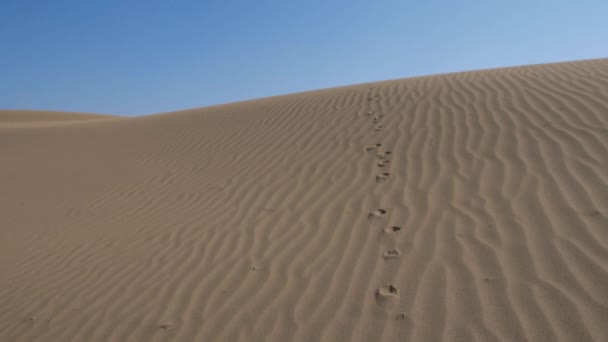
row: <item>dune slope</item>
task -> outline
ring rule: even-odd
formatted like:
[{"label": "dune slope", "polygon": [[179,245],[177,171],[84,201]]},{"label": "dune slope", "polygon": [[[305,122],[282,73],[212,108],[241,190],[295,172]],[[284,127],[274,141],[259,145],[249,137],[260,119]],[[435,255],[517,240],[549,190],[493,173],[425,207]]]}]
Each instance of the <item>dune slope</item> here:
[{"label": "dune slope", "polygon": [[605,59],[430,76],[337,88],[138,118],[86,120],[52,125],[0,125],[0,341],[602,341],[608,334],[608,63]]}]

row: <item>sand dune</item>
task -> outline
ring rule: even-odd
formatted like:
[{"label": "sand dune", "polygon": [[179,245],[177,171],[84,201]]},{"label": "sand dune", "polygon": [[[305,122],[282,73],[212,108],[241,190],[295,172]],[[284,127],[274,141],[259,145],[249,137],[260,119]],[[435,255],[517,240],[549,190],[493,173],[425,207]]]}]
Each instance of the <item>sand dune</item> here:
[{"label": "sand dune", "polygon": [[58,125],[64,125],[70,123],[103,119],[120,119],[120,117],[107,115],[89,114],[66,112],[36,111],[34,110],[0,110],[0,128],[6,127],[10,128],[23,127],[34,127]]},{"label": "sand dune", "polygon": [[123,119],[51,113],[0,112],[0,341],[607,341],[608,332],[608,59],[469,72],[356,85],[165,114]]}]

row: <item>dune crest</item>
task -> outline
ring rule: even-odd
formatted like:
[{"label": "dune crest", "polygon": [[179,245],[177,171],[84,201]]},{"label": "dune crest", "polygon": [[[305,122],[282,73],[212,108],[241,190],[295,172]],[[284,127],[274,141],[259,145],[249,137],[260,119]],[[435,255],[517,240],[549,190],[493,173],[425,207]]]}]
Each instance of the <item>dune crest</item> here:
[{"label": "dune crest", "polygon": [[86,122],[89,121],[105,119],[119,119],[122,117],[107,115],[67,112],[39,111],[33,110],[0,110],[0,128],[8,128],[29,127],[33,128],[38,127],[44,127]]},{"label": "dune crest", "polygon": [[[54,116],[36,112],[21,116],[7,110],[0,113],[0,341],[605,341],[608,331],[608,63],[606,59],[449,74],[356,85],[137,118],[86,120],[77,115]],[[47,125],[54,120],[85,123]]]}]

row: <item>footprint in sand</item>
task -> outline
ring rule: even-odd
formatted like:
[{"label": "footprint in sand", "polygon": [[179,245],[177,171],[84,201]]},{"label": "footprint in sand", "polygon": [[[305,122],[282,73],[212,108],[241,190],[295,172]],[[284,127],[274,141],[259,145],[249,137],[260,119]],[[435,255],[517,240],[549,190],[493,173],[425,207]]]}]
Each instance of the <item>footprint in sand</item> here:
[{"label": "footprint in sand", "polygon": [[387,213],[388,212],[384,209],[378,209],[373,211],[368,214],[368,220],[373,221],[382,219]]},{"label": "footprint in sand", "polygon": [[390,173],[386,172],[382,173],[381,173],[376,176],[376,182],[379,183],[383,182],[388,180],[390,176]]},{"label": "footprint in sand", "polygon": [[397,288],[390,284],[388,284],[376,289],[375,294],[374,294],[376,302],[380,307],[386,308],[394,306],[398,304],[400,300],[399,292]]},{"label": "footprint in sand", "polygon": [[[400,237],[396,234],[403,229],[398,226],[389,226],[383,228],[378,232],[377,239],[378,243],[389,251],[396,250],[398,238]],[[409,248],[409,243],[405,247],[402,242],[399,246]],[[400,256],[402,252],[398,249],[398,256]],[[387,253],[387,258],[390,258],[388,254]]]},{"label": "footprint in sand", "polygon": [[160,324],[159,327],[160,328],[164,330],[169,330],[173,328],[173,325],[171,323],[167,322],[166,323]]},{"label": "footprint in sand", "polygon": [[373,119],[373,123],[377,123],[382,120],[380,119],[383,117],[379,116],[375,116]]},{"label": "footprint in sand", "polygon": [[371,152],[375,151],[382,146],[380,145],[382,144],[378,143],[377,144],[370,146],[369,145],[366,149],[367,152]]},{"label": "footprint in sand", "polygon": [[383,129],[383,126],[382,125],[378,125],[374,127],[374,131],[379,131]]},{"label": "footprint in sand", "polygon": [[376,157],[382,161],[387,161],[392,153],[391,151],[387,151],[383,153],[377,153]]},{"label": "footprint in sand", "polygon": [[391,227],[387,227],[383,228],[383,232],[388,233],[395,233],[402,230],[403,229],[399,226],[389,226]]},{"label": "footprint in sand", "polygon": [[385,167],[389,166],[390,161],[388,160],[383,160],[377,163],[378,168],[379,167]]},{"label": "footprint in sand", "polygon": [[384,252],[383,251],[382,258],[386,260],[394,259],[398,258],[401,254],[402,253],[398,250],[392,249],[394,250],[388,250]]}]

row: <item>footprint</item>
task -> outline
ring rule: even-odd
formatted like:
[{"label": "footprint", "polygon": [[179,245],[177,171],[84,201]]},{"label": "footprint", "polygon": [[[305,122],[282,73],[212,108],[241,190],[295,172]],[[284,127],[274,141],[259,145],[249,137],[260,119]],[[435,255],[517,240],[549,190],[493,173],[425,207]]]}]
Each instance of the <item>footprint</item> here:
[{"label": "footprint", "polygon": [[374,127],[374,131],[378,131],[382,130],[383,126],[382,125],[378,125]]},{"label": "footprint", "polygon": [[387,227],[383,228],[383,232],[388,233],[395,233],[402,230],[403,229],[399,226],[389,226],[391,227]]},{"label": "footprint", "polygon": [[407,318],[407,316],[405,312],[401,312],[397,315],[396,315],[395,319],[398,320],[403,320]]},{"label": "footprint", "polygon": [[[402,241],[399,245],[401,248],[397,249],[397,243],[399,239],[400,241],[400,236],[397,234],[402,228],[398,226],[391,226],[380,229],[378,233],[377,238],[377,242],[384,248],[388,251],[394,251],[394,250],[398,251],[398,257],[402,252],[402,248],[410,248],[411,247],[409,243],[405,243],[405,245]],[[386,253],[388,257],[388,252]]]},{"label": "footprint", "polygon": [[376,123],[380,121],[381,120],[381,116],[375,116],[373,119],[373,123]]},{"label": "footprint", "polygon": [[160,324],[159,327],[160,328],[164,330],[169,330],[173,328],[171,327],[173,327],[171,323],[162,323],[164,324]]},{"label": "footprint", "polygon": [[386,172],[385,173],[381,173],[376,176],[376,182],[379,183],[383,182],[389,179],[390,175],[390,173]]},{"label": "footprint", "polygon": [[382,254],[382,258],[386,260],[389,259],[395,259],[399,257],[401,253],[399,250],[387,250]]},{"label": "footprint", "polygon": [[373,211],[368,214],[368,220],[373,221],[373,220],[382,219],[387,213],[388,212],[384,209],[378,209]]},{"label": "footprint", "polygon": [[379,143],[376,144],[372,146],[368,146],[366,149],[367,153],[368,152],[376,151],[380,146],[381,148],[381,144]]},{"label": "footprint", "polygon": [[399,292],[397,288],[391,284],[387,284],[375,290],[375,297],[376,303],[380,306],[384,308],[394,307],[399,303],[400,299]]},{"label": "footprint", "polygon": [[383,153],[377,153],[376,157],[382,161],[384,161],[388,160],[388,159],[392,153],[391,151],[387,151]]},{"label": "footprint", "polygon": [[377,163],[378,168],[379,167],[385,167],[389,165],[390,161],[388,160],[383,160]]},{"label": "footprint", "polygon": [[492,282],[495,279],[493,278],[489,277],[486,277],[482,278],[483,282],[488,283]]}]

